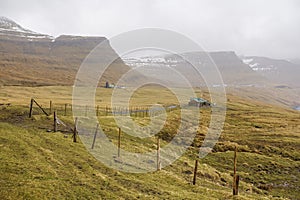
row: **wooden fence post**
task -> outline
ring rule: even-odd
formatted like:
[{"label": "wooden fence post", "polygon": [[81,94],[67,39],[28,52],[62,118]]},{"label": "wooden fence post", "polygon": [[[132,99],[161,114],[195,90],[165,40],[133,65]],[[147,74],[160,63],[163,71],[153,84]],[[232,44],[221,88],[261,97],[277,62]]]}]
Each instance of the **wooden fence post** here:
[{"label": "wooden fence post", "polygon": [[97,105],[96,112],[96,116],[99,116],[99,105]]},{"label": "wooden fence post", "polygon": [[33,117],[32,116],[33,103],[34,101],[35,100],[31,99],[30,106],[29,114],[29,118]]},{"label": "wooden fence post", "polygon": [[120,158],[120,152],[121,138],[121,128],[119,128],[119,132],[118,141],[118,158]]},{"label": "wooden fence post", "polygon": [[238,195],[238,189],[239,177],[237,177],[236,172],[237,156],[237,146],[235,146],[234,157],[234,167],[233,171],[234,169],[233,178],[233,195]]},{"label": "wooden fence post", "polygon": [[77,134],[77,129],[78,119],[76,116],[75,121],[73,133],[73,142],[75,142],[76,144],[77,140],[76,136]]},{"label": "wooden fence post", "polygon": [[236,183],[235,181],[236,190],[235,188],[236,194],[237,195],[238,195],[239,181],[240,177],[238,174],[236,177]]},{"label": "wooden fence post", "polygon": [[49,106],[50,114],[52,113],[52,101],[50,100]]},{"label": "wooden fence post", "polygon": [[64,113],[66,117],[67,115],[67,104],[65,104]]},{"label": "wooden fence post", "polygon": [[54,111],[54,116],[53,114],[54,118],[54,132],[57,132],[57,118],[56,111]]},{"label": "wooden fence post", "polygon": [[196,183],[197,173],[198,163],[198,159],[196,159],[195,162],[194,174],[193,179],[193,185],[197,184]]},{"label": "wooden fence post", "polygon": [[67,116],[67,108],[68,104],[65,104],[65,116]]},{"label": "wooden fence post", "polygon": [[160,171],[161,169],[160,153],[160,140],[158,136],[157,141],[157,171]]},{"label": "wooden fence post", "polygon": [[99,123],[97,123],[95,132],[92,145],[91,148],[92,149],[94,149],[94,146],[96,139],[99,126]]}]

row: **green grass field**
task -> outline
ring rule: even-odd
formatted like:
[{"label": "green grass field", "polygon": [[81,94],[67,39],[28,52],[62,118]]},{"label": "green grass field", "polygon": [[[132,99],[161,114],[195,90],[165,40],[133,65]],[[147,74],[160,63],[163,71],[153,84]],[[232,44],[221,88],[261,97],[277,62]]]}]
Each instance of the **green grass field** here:
[{"label": "green grass field", "polygon": [[[11,103],[10,106],[0,106],[0,167],[1,171],[0,178],[1,184],[0,199],[298,199],[300,187],[300,112],[245,99],[228,93],[227,113],[224,129],[220,138],[212,153],[200,160],[198,169],[196,186],[192,185],[193,169],[198,147],[204,139],[210,119],[210,108],[201,109],[201,123],[198,129],[196,138],[193,144],[180,159],[160,171],[142,174],[136,174],[121,172],[110,168],[100,162],[93,157],[81,142],[73,143],[71,134],[64,126],[59,126],[59,132],[47,132],[53,129],[53,116],[44,116],[35,106],[33,118],[29,119],[28,115],[30,99],[34,98],[47,110],[51,99],[58,112],[59,118],[72,127],[74,122],[69,109],[64,117],[63,105],[71,102],[72,88],[68,87],[50,86],[52,87],[2,87],[0,91],[0,103]],[[136,91],[131,102],[131,106],[148,106],[154,103],[169,105],[178,103],[174,95],[168,90],[155,87],[149,87]],[[140,152],[154,151],[156,147],[156,138],[138,139],[123,133],[121,146],[125,151]],[[178,125],[179,111],[175,110],[168,113],[166,124],[159,134],[162,139],[161,146],[166,145],[175,134]],[[111,116],[100,115],[98,120],[108,138],[117,145],[118,128],[114,120]],[[239,147],[237,171],[241,178],[238,196],[232,196],[233,150],[235,146]],[[112,90],[102,88],[97,91],[96,101],[99,106],[109,105]],[[146,117],[138,117],[132,116],[133,120],[140,124],[146,125],[150,120]],[[198,94],[207,98],[208,93],[198,90]],[[144,94],[152,94],[147,99]]]}]

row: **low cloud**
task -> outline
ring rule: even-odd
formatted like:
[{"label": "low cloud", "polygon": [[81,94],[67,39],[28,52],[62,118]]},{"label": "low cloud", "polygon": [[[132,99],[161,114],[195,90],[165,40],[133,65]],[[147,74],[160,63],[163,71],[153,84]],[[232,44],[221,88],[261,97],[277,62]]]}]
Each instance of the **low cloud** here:
[{"label": "low cloud", "polygon": [[63,34],[105,36],[109,38],[120,33],[134,29],[149,27],[164,28],[179,32],[188,36],[210,51],[225,50],[234,50],[239,54],[267,56],[277,58],[300,58],[299,52],[300,42],[299,38],[300,32],[300,1],[294,0],[242,0],[188,0],[184,1],[176,0],[166,0],[162,1],[154,0],[150,1],[142,0],[131,0],[127,1],[117,0],[113,1],[105,0],[99,1],[95,0],[89,1],[72,0],[62,1],[58,0],[48,1],[29,0],[25,1],[7,0],[0,1],[0,11],[1,15],[11,18],[21,25],[32,30],[43,33],[56,36]]}]

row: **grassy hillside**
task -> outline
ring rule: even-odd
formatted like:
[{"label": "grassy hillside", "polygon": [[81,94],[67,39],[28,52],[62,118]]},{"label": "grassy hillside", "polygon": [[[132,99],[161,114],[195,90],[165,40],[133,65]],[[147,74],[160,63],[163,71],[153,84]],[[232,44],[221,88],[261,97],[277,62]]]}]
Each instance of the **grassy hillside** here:
[{"label": "grassy hillside", "polygon": [[[56,102],[57,108],[62,107],[64,103],[70,103],[70,88],[49,87],[48,90],[37,88],[20,88],[19,89],[5,88],[1,92],[1,103],[12,102],[12,106],[0,106],[0,166],[1,170],[0,179],[1,183],[0,198],[5,199],[286,199],[297,199],[299,195],[300,141],[300,113],[295,111],[269,105],[229,95],[228,110],[224,130],[218,143],[214,148],[214,152],[200,160],[197,184],[192,186],[193,170],[197,149],[205,135],[210,116],[210,109],[203,109],[201,123],[194,145],[178,160],[171,165],[158,172],[143,174],[133,174],[116,171],[107,167],[92,157],[81,142],[73,143],[70,133],[60,126],[58,132],[54,133],[47,130],[52,130],[53,118],[38,114],[36,107],[32,120],[28,118],[28,104],[30,97],[34,97],[46,107],[50,99]],[[122,140],[122,148],[131,151],[150,151],[156,148],[154,137],[145,140],[132,138],[124,133]],[[143,98],[139,99],[140,94],[148,90],[161,94],[157,100],[154,96],[149,101],[163,101],[162,104],[170,104],[176,101],[168,91],[156,88],[147,88],[136,93],[134,104],[149,103]],[[168,114],[167,124],[160,133],[163,139],[163,147],[175,133],[178,120],[178,111],[173,111]],[[232,182],[233,150],[236,145],[239,149],[237,170],[241,178],[239,197],[233,197],[231,186]],[[99,121],[112,142],[117,143],[117,127],[111,116],[100,116]],[[109,100],[108,96],[111,90],[100,90],[97,102],[101,105],[106,105]],[[62,110],[59,114],[61,119],[72,127],[74,121],[70,115],[64,117]],[[135,121],[142,124],[147,123],[148,118],[134,117]],[[160,98],[165,95],[171,98]]]},{"label": "grassy hillside", "polygon": [[[43,85],[73,85],[78,70],[83,61],[98,44],[108,40],[103,37],[89,37],[71,36],[63,35],[53,39],[48,38],[48,37],[35,40],[29,40],[25,37],[12,36],[17,33],[15,32],[6,36],[6,32],[0,35],[0,72],[0,85],[40,86]],[[114,61],[103,75],[103,80],[101,80],[101,86],[106,81],[113,82],[119,79],[119,77],[130,69],[119,58]],[[99,57],[99,63],[104,59],[113,58],[117,58],[118,56],[109,44],[107,43],[97,50]]]}]

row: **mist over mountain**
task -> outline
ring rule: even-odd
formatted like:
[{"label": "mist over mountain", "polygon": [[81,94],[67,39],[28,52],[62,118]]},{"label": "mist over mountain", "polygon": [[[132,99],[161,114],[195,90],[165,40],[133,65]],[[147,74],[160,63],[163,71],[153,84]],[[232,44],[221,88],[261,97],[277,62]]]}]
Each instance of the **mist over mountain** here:
[{"label": "mist over mountain", "polygon": [[[99,50],[101,57],[98,62],[102,59],[107,59],[118,56],[105,37],[86,37],[80,36],[62,35],[56,38],[49,35],[34,32],[25,28],[11,20],[5,17],[0,17],[0,67],[1,71],[0,78],[0,84],[5,85],[73,85],[77,71],[82,62],[89,53],[93,49],[100,43],[106,41],[106,46]],[[268,84],[284,84],[293,87],[300,86],[298,77],[299,71],[299,66],[288,61],[255,56],[248,56],[238,57],[234,51],[223,51],[221,52],[188,52],[181,55],[167,55],[145,56],[138,58],[124,58],[125,64],[121,59],[117,59],[111,66],[103,76],[101,81],[116,82],[122,74],[126,73],[129,69],[128,65],[132,67],[144,65],[148,67],[146,71],[140,73],[153,79],[158,78],[164,79],[164,82],[174,86],[178,85],[178,78],[169,69],[175,69],[191,82],[192,86],[202,86],[206,84],[204,74],[208,75],[215,64],[222,75],[224,86],[235,87],[263,87]],[[191,63],[187,63],[182,57],[188,58],[200,64],[200,71],[204,72],[202,75],[196,72]],[[214,84],[213,81],[211,86],[217,87],[219,83]],[[161,66],[169,67],[162,70]],[[139,79],[136,75],[132,78]]]}]

